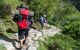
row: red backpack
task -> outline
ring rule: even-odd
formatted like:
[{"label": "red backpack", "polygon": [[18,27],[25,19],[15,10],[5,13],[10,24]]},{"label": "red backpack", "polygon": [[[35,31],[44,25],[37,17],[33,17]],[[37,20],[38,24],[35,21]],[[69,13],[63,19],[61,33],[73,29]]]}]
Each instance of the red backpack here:
[{"label": "red backpack", "polygon": [[22,29],[24,29],[28,28],[29,22],[28,24],[27,19],[29,15],[29,10],[25,8],[21,8],[19,11],[21,16],[22,16],[22,20],[18,22],[17,23],[18,27]]}]

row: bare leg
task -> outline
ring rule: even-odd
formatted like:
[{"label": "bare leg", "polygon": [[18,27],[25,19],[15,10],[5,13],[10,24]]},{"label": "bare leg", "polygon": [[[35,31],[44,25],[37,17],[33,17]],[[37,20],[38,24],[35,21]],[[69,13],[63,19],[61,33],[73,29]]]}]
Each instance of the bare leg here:
[{"label": "bare leg", "polygon": [[25,36],[24,38],[20,40],[20,46],[23,46],[24,44]]},{"label": "bare leg", "polygon": [[28,37],[25,37],[25,45],[27,45],[28,39]]},{"label": "bare leg", "polygon": [[28,49],[27,40],[28,42],[28,37],[25,37],[25,45]]}]

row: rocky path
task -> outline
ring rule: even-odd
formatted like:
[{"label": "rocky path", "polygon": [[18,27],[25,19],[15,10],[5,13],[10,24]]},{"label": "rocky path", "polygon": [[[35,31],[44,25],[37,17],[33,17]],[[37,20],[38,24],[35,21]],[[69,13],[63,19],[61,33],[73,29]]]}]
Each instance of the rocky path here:
[{"label": "rocky path", "polygon": [[5,46],[7,49],[8,50],[16,50],[11,42],[8,42],[2,39],[0,39],[0,44]]},{"label": "rocky path", "polygon": [[[57,28],[53,26],[49,26],[51,27],[47,29],[43,29],[39,31],[32,29],[30,29],[29,34],[28,41],[26,41],[26,43],[29,47],[28,50],[37,50],[38,46],[39,47],[38,43],[39,44],[38,40],[44,40],[44,38],[47,38],[49,36],[53,36],[55,34],[60,32],[60,29]],[[0,39],[0,44],[3,44],[7,49],[8,50],[16,50],[11,42],[8,42],[2,39]],[[18,45],[17,41],[16,43],[15,41],[16,45]],[[17,33],[15,36],[17,37]]]}]

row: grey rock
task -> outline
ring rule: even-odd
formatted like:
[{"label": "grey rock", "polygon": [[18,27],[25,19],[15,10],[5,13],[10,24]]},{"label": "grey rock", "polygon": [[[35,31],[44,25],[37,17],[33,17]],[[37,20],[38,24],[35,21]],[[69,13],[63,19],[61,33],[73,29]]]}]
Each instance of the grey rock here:
[{"label": "grey rock", "polygon": [[44,37],[40,37],[39,40],[43,41],[45,36]]},{"label": "grey rock", "polygon": [[27,49],[30,50],[37,50],[37,47],[33,46],[31,46]]},{"label": "grey rock", "polygon": [[8,50],[15,50],[15,49],[11,42],[8,42],[2,39],[0,39],[0,44],[4,44],[4,45],[7,49]]},{"label": "grey rock", "polygon": [[38,48],[39,46],[39,44],[35,43],[34,46]]},{"label": "grey rock", "polygon": [[42,36],[42,34],[43,33],[39,32],[37,33],[36,34],[37,38],[38,37]]},{"label": "grey rock", "polygon": [[39,40],[39,37],[35,37],[35,38],[32,39],[34,40]]}]

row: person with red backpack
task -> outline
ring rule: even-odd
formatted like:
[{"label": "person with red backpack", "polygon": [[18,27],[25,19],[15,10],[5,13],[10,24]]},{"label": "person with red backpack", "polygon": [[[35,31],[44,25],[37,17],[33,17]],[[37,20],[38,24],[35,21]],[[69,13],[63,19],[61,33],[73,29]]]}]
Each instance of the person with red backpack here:
[{"label": "person with red backpack", "polygon": [[20,46],[20,48],[25,46],[24,43],[27,39],[29,30],[28,27],[29,29],[29,24],[31,24],[27,21],[29,16],[29,9],[27,7],[23,6],[22,6],[18,8],[19,12],[19,14],[15,14],[14,20],[15,20],[18,26],[18,34]]}]

